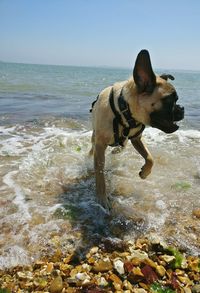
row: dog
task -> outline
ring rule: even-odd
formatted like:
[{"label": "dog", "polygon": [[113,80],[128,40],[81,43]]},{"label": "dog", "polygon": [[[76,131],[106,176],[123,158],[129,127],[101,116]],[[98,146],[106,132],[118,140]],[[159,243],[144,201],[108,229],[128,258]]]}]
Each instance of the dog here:
[{"label": "dog", "polygon": [[142,167],[139,175],[143,180],[150,174],[153,164],[153,158],[148,149],[145,145],[142,139],[142,133],[146,125],[157,128],[166,133],[174,133],[179,127],[176,123],[184,118],[184,108],[177,104],[178,96],[174,87],[167,79],[174,79],[173,75],[164,74],[160,76],[156,76],[152,68],[150,56],[148,50],[141,50],[136,59],[133,71],[133,77],[126,81],[118,82],[113,85],[108,87],[101,91],[96,100],[92,105],[92,124],[93,128],[92,139],[92,147],[90,151],[90,155],[94,155],[94,165],[96,181],[96,194],[98,203],[106,209],[109,209],[109,202],[106,193],[106,188],[104,175],[105,155],[105,151],[108,146],[115,146],[119,145],[124,147],[129,139],[136,150],[144,159],[145,163]]}]

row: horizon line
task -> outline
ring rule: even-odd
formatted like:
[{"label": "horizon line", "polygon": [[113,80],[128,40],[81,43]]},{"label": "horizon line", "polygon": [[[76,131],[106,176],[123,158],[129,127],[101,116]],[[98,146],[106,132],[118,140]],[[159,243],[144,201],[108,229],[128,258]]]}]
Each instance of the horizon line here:
[{"label": "horizon line", "polygon": [[[10,61],[6,61],[0,60],[0,65],[1,63],[18,64],[28,65],[49,66],[54,66],[71,67],[79,67],[92,68],[96,68],[113,69],[117,69],[132,70],[132,68],[131,67],[110,65],[83,65],[65,64],[60,64],[42,63],[38,63],[24,62]],[[178,71],[195,72],[200,72],[200,69],[192,69],[174,68],[165,68],[159,67],[161,68],[155,68],[155,70],[164,70],[171,71],[169,70]]]}]

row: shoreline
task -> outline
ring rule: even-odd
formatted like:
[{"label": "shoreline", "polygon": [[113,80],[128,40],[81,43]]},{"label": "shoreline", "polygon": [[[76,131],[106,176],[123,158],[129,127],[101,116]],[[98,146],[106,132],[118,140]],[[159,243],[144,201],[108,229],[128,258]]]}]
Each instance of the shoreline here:
[{"label": "shoreline", "polygon": [[54,254],[37,261],[30,265],[26,266],[18,266],[4,270],[0,270],[0,293],[17,292],[82,292],[94,293],[107,292],[129,292],[142,293],[148,292],[157,293],[164,293],[183,292],[188,293],[193,292],[200,293],[200,258],[196,256],[186,255],[186,253],[176,248],[167,246],[166,244],[155,240],[151,242],[145,238],[139,239],[134,242],[131,241],[113,240],[109,238],[104,238],[100,245],[91,247],[84,255],[80,255],[77,250],[73,254],[63,255],[62,251],[58,248]]}]

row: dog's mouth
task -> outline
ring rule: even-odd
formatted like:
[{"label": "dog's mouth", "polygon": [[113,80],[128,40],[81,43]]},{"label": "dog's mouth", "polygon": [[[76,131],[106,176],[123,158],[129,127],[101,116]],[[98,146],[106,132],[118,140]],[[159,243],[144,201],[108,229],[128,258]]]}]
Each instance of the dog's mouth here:
[{"label": "dog's mouth", "polygon": [[181,121],[184,117],[184,107],[179,106],[181,105],[176,105],[171,113],[164,111],[156,111],[150,114],[151,122],[151,126],[159,129],[166,133],[172,133],[178,130],[179,128],[179,127],[176,123],[176,122]]},{"label": "dog's mouth", "polygon": [[178,130],[179,128],[179,126],[174,122],[170,122],[166,120],[161,120],[163,121],[152,121],[151,126],[158,129],[162,130],[164,132],[169,134],[174,132]]}]

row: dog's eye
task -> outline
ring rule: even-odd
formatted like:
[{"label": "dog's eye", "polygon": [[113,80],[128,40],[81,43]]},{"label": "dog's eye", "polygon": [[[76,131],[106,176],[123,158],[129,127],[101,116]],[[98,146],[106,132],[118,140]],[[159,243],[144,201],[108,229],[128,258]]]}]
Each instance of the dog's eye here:
[{"label": "dog's eye", "polygon": [[155,103],[152,103],[151,106],[154,107]]}]

